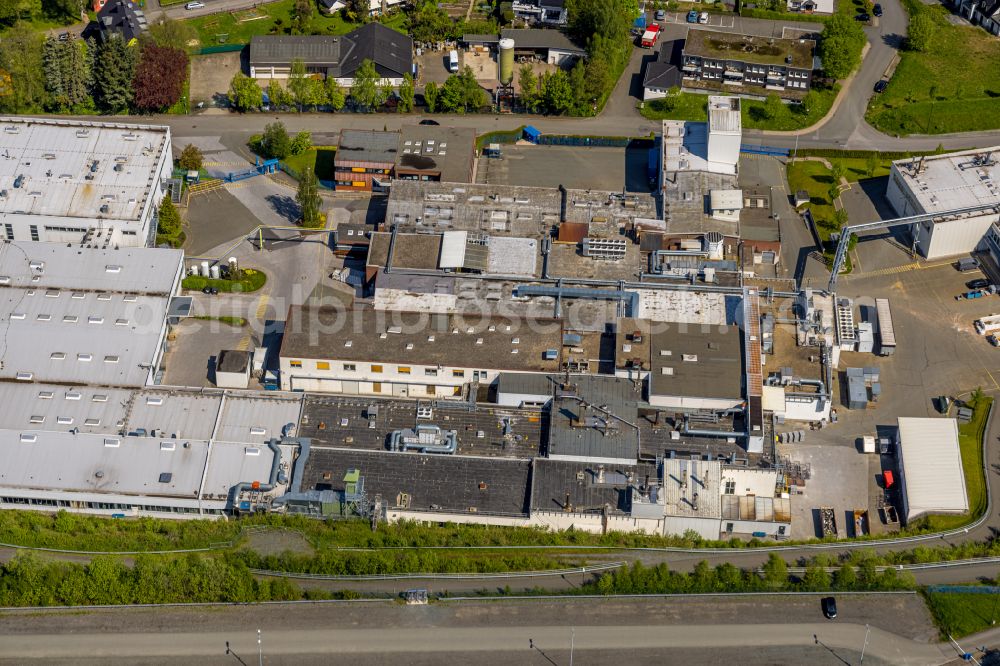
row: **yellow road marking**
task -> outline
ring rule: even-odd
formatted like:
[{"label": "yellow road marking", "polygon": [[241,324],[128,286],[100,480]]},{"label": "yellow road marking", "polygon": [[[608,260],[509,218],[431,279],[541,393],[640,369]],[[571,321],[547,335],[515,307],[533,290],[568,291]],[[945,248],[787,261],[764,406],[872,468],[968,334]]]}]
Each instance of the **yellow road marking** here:
[{"label": "yellow road marking", "polygon": [[257,309],[255,315],[257,320],[263,320],[266,313],[267,307],[269,300],[269,296],[266,294],[262,294],[259,301]]}]

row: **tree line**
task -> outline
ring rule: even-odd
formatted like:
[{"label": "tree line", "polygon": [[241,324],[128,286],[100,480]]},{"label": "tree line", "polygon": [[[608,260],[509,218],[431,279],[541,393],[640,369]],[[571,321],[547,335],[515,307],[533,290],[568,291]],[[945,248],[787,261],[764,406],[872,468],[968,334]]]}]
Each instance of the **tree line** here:
[{"label": "tree line", "polygon": [[164,112],[181,100],[188,75],[188,53],[167,40],[161,43],[150,37],[132,46],[116,35],[104,41],[74,39],[63,41],[40,35],[27,23],[19,22],[4,33],[0,43],[0,111],[11,113],[51,112],[84,114],[98,112],[112,114],[131,112],[147,113]]}]

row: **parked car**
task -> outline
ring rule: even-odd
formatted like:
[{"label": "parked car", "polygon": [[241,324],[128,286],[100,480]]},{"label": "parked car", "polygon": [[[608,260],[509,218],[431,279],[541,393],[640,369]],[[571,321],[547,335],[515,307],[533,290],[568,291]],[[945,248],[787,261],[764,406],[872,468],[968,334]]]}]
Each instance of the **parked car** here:
[{"label": "parked car", "polygon": [[686,22],[691,23],[697,23],[699,19],[699,15],[697,11],[693,10],[688,12],[686,18]]},{"label": "parked car", "polygon": [[855,20],[862,22],[870,22],[871,16],[867,13],[860,13],[855,16]]},{"label": "parked car", "polygon": [[196,0],[197,1],[189,2],[185,5],[185,10],[192,10],[206,7],[204,3]]},{"label": "parked car", "polygon": [[698,18],[698,23],[703,24],[707,24],[709,21],[709,14],[706,12],[701,12]]},{"label": "parked car", "polygon": [[432,119],[424,119],[419,121],[419,125],[432,126],[437,126],[441,124],[437,121]]},{"label": "parked car", "polygon": [[661,9],[656,11],[654,16],[656,21],[662,21],[666,20],[666,12]]},{"label": "parked car", "polygon": [[68,32],[63,32],[59,34],[58,39],[58,41],[63,42],[69,41],[71,37],[70,33],[67,31]]},{"label": "parked car", "polygon": [[874,93],[880,93],[884,92],[888,85],[888,81],[884,80],[879,80],[874,87]]},{"label": "parked car", "polygon": [[835,619],[837,616],[837,609],[835,597],[824,597],[821,601],[822,612],[827,619]]},{"label": "parked car", "polygon": [[967,288],[971,290],[987,288],[991,284],[989,280],[984,278],[978,278],[970,281],[966,283]]},{"label": "parked car", "polygon": [[977,259],[973,257],[963,257],[954,264],[955,268],[960,272],[966,272],[978,269],[979,267],[979,263]]},{"label": "parked car", "polygon": [[875,17],[881,17],[883,14],[883,10],[881,4],[875,3],[873,9],[873,13]]}]

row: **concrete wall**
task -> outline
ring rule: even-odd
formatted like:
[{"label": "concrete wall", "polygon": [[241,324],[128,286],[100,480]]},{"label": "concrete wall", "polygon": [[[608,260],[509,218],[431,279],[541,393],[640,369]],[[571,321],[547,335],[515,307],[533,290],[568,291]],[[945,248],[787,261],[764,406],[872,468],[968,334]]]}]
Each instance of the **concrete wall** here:
[{"label": "concrete wall", "polygon": [[739,406],[743,402],[742,398],[703,398],[683,396],[672,396],[649,394],[649,402],[651,406],[665,408],[693,410],[699,409],[712,410],[725,410]]},{"label": "concrete wall", "polygon": [[998,220],[998,216],[993,214],[942,222],[917,225],[917,250],[929,260],[945,257],[967,254],[975,250],[992,224]]},{"label": "concrete wall", "polygon": [[679,516],[667,516],[664,520],[664,534],[671,535],[682,535],[689,530],[696,532],[703,538],[708,539],[718,539],[720,534],[721,523],[719,518],[706,518]]}]

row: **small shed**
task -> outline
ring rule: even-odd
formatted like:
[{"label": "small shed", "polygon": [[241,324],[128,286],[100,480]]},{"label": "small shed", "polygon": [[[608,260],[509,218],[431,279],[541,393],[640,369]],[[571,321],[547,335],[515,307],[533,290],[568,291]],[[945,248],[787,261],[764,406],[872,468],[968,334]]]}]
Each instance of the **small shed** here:
[{"label": "small shed", "polygon": [[541,133],[538,129],[530,125],[524,127],[523,133],[525,140],[526,140],[532,143],[538,143]]},{"label": "small shed", "polygon": [[797,190],[794,194],[794,206],[797,207],[809,203],[810,199],[809,194],[807,190]]},{"label": "small shed", "polygon": [[251,365],[251,355],[248,351],[234,350],[221,350],[216,358],[215,371],[215,384],[221,388],[229,388],[248,389]]}]

